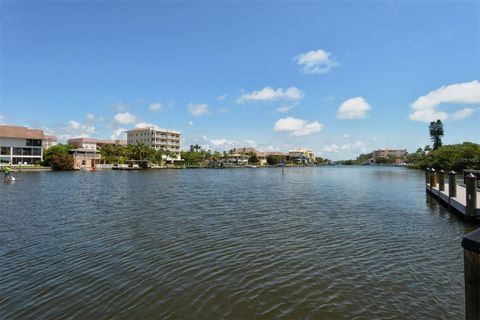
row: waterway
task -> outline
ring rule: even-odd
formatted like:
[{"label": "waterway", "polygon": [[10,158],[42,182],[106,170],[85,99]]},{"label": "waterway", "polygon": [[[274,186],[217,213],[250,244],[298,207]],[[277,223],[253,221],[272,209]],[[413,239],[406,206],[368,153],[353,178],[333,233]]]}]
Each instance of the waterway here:
[{"label": "waterway", "polygon": [[476,229],[452,214],[425,194],[423,172],[401,168],[381,167],[287,168],[282,176],[281,168],[224,169],[16,173],[18,182],[0,185],[0,319],[460,319],[464,317],[463,253],[460,245],[463,234]]}]

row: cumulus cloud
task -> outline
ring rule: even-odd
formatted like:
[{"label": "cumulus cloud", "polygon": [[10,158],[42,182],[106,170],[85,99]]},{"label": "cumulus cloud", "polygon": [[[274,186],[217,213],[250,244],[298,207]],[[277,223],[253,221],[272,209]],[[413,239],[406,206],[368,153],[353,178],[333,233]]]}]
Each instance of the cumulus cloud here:
[{"label": "cumulus cloud", "polygon": [[275,112],[278,113],[286,113],[295,108],[296,106],[297,105],[292,105],[288,106],[288,105],[286,106],[282,106],[276,109]]},{"label": "cumulus cloud", "polygon": [[113,130],[111,134],[110,139],[115,140],[126,140],[127,136],[126,131],[128,131],[124,128],[117,128]]},{"label": "cumulus cloud", "polygon": [[154,111],[156,111],[161,110],[162,106],[162,104],[160,103],[153,103],[149,105],[149,110]]},{"label": "cumulus cloud", "polygon": [[59,140],[64,141],[72,138],[89,137],[95,133],[96,133],[96,129],[93,125],[87,124],[83,124],[74,120],[70,120],[67,126],[55,130],[51,130],[51,133],[57,136]]},{"label": "cumulus cloud", "polygon": [[349,143],[341,145],[333,144],[325,146],[320,150],[323,152],[329,153],[348,152],[358,152],[365,153],[366,151],[366,146],[364,142],[360,141],[356,141],[356,142]]},{"label": "cumulus cloud", "polygon": [[312,134],[318,132],[323,129],[323,125],[316,121],[312,122],[308,122],[305,120],[299,119],[292,117],[288,117],[277,120],[274,125],[273,130],[279,132],[285,132],[289,133],[293,136],[304,136]]},{"label": "cumulus cloud", "polygon": [[0,124],[3,124],[5,122],[6,116],[4,114],[0,114]]},{"label": "cumulus cloud", "polygon": [[137,117],[134,115],[128,112],[123,112],[125,113],[119,113],[114,116],[115,121],[120,124],[128,124],[133,123],[137,121]]},{"label": "cumulus cloud", "polygon": [[301,53],[293,58],[301,68],[302,72],[309,74],[323,74],[329,72],[333,68],[339,66],[339,63],[336,62],[332,56],[332,54],[322,49],[317,50],[313,50],[305,53]]},{"label": "cumulus cloud", "polygon": [[466,108],[462,109],[453,113],[451,117],[451,120],[460,120],[465,118],[471,115],[475,110],[471,108]]},{"label": "cumulus cloud", "polygon": [[334,152],[338,152],[339,150],[339,149],[338,145],[334,144],[332,144],[330,145],[325,146],[320,150],[323,152],[332,153]]},{"label": "cumulus cloud", "polygon": [[261,102],[279,100],[300,100],[304,98],[304,93],[299,89],[295,87],[289,87],[285,89],[282,88],[274,89],[270,87],[266,87],[261,90],[243,94],[237,99],[237,103],[252,102]]},{"label": "cumulus cloud", "polygon": [[475,109],[467,108],[463,109],[451,114],[445,111],[439,111],[438,108],[441,104],[480,104],[480,83],[477,79],[470,82],[460,83],[443,86],[430,92],[425,95],[418,98],[412,103],[411,107],[413,111],[409,116],[410,119],[416,121],[429,122],[437,119],[444,120],[458,120],[467,117],[473,113]]},{"label": "cumulus cloud", "polygon": [[224,94],[219,96],[218,95],[217,100],[222,101],[227,97],[227,94]]},{"label": "cumulus cloud", "polygon": [[201,138],[203,142],[204,146],[204,148],[208,150],[215,149],[227,150],[230,149],[237,147],[256,147],[257,145],[256,141],[244,139],[245,140],[230,140],[226,138],[216,138],[210,139],[208,136],[204,135]]},{"label": "cumulus cloud", "polygon": [[209,112],[209,108],[207,104],[194,104],[190,103],[187,108],[189,113],[192,115],[197,116],[204,115],[208,113]]},{"label": "cumulus cloud", "polygon": [[342,119],[358,119],[365,118],[368,112],[371,108],[367,101],[362,97],[354,97],[356,98],[351,98],[343,102],[340,106],[337,112],[337,118]]},{"label": "cumulus cloud", "polygon": [[144,122],[139,122],[135,124],[135,128],[149,128],[160,129],[159,127],[153,124]]},{"label": "cumulus cloud", "polygon": [[228,112],[229,110],[229,108],[221,108],[220,107],[219,112],[224,113]]}]

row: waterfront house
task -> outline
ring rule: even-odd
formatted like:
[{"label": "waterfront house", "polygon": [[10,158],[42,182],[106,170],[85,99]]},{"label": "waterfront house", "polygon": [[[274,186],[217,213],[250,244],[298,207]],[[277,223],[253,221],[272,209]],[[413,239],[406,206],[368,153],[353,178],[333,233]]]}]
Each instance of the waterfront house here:
[{"label": "waterfront house", "polygon": [[314,163],[315,161],[315,156],[314,152],[309,149],[304,148],[300,148],[298,149],[290,150],[288,153],[288,160],[293,162],[306,164],[309,163]]},{"label": "waterfront house", "polygon": [[45,136],[43,130],[17,126],[0,125],[0,164],[11,164],[15,165],[36,164],[43,160],[43,149],[42,147]]},{"label": "waterfront house", "polygon": [[151,147],[156,150],[170,151],[172,155],[168,156],[164,156],[165,160],[173,162],[174,161],[181,161],[180,146],[181,138],[181,134],[179,131],[166,129],[162,129],[151,127],[146,127],[142,128],[138,128],[127,131],[127,144],[132,145],[139,144],[143,144]]},{"label": "waterfront house", "polygon": [[97,164],[101,164],[101,156],[99,150],[101,146],[106,145],[125,145],[127,144],[125,140],[106,140],[91,138],[72,138],[66,142],[74,148],[70,150],[74,163],[74,168],[79,169],[84,169],[95,168]]}]

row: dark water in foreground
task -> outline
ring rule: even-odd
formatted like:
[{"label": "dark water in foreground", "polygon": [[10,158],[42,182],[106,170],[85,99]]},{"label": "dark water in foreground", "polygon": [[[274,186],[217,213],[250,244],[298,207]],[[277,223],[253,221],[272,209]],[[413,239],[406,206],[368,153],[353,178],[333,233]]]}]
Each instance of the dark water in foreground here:
[{"label": "dark water in foreground", "polygon": [[91,173],[32,173],[16,174],[23,179],[12,185],[0,184],[1,207],[0,222],[0,319],[112,319],[434,319],[460,319],[464,317],[463,254],[460,244],[462,236],[476,227],[464,223],[425,195],[423,172],[399,168],[349,167],[326,167],[322,168],[288,168],[282,177],[280,169],[172,170],[125,172],[110,171]]}]

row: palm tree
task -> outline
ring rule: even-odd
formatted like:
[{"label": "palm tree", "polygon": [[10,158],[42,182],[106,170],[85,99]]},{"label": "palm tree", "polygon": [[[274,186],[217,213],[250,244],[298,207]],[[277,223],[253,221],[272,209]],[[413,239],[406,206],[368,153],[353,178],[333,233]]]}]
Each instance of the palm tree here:
[{"label": "palm tree", "polygon": [[113,146],[109,144],[106,144],[100,147],[100,152],[101,156],[105,162],[106,163],[111,163],[112,157],[114,154],[114,150]]},{"label": "palm tree", "polygon": [[435,123],[435,121],[431,122],[429,127],[429,131],[433,145],[433,150],[436,150],[443,145],[442,144],[441,138],[444,134],[443,124],[442,124],[441,120],[437,120]]}]

